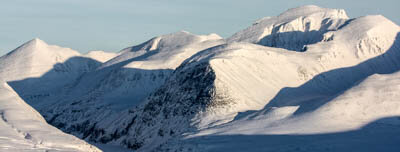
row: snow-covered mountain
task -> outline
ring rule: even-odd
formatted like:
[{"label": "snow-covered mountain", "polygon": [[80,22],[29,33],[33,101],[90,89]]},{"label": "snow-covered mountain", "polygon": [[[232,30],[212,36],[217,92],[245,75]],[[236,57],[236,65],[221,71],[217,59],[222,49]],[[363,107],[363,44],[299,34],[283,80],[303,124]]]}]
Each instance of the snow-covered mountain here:
[{"label": "snow-covered mountain", "polygon": [[63,48],[58,46],[50,45],[39,39],[35,38],[12,51],[4,56],[0,57],[0,76],[3,80],[8,82],[21,97],[32,106],[41,105],[43,100],[52,98],[59,95],[59,92],[65,88],[70,82],[75,80],[84,73],[97,68],[101,63],[93,59],[82,56],[77,52],[68,48]]},{"label": "snow-covered mountain", "polygon": [[[69,82],[68,87],[59,93],[56,98],[50,98],[41,101],[52,104],[45,104],[50,106],[36,107],[50,123],[67,132],[75,135],[84,139],[98,140],[96,135],[101,133],[95,130],[98,127],[110,126],[109,121],[115,121],[114,119],[119,118],[122,110],[129,109],[138,105],[151,93],[158,89],[180,64],[186,59],[202,50],[225,42],[222,38],[215,34],[205,35],[196,35],[184,31],[156,37],[142,44],[124,49],[118,53],[118,55],[102,64],[95,69],[81,74],[77,79]],[[24,81],[19,82],[24,84]]]},{"label": "snow-covered mountain", "polygon": [[[238,114],[239,112],[258,111],[259,117],[265,116],[270,119],[264,124],[275,126],[275,121],[287,121],[282,119],[288,117],[297,117],[296,122],[301,121],[304,115],[310,115],[337,96],[366,78],[376,73],[384,74],[393,73],[399,69],[398,25],[381,16],[367,16],[354,19],[343,20],[343,23],[323,34],[321,39],[318,43],[305,45],[305,52],[297,52],[269,47],[244,42],[234,42],[210,48],[195,55],[185,61],[166,82],[163,86],[147,98],[146,104],[141,107],[125,112],[121,120],[115,121],[113,126],[104,129],[106,139],[112,138],[123,139],[122,143],[132,148],[137,148],[144,151],[153,150],[159,145],[168,149],[172,147],[174,139],[181,138],[183,134],[197,133],[200,129],[200,134],[211,132],[208,128],[218,127],[225,123],[234,124],[243,117],[247,119],[246,114]],[[321,121],[331,127],[321,126],[323,132],[308,125],[310,133],[324,133],[354,129],[381,117],[400,115],[399,110],[394,108],[368,117],[353,117],[354,125],[334,125]],[[303,127],[293,127],[305,132],[298,132],[275,129],[285,133],[307,133]],[[242,134],[241,130],[247,130],[245,126],[239,123],[236,125],[240,130],[231,134]],[[296,8],[297,15],[301,16],[301,9],[309,9],[310,5],[302,8]],[[257,36],[252,33],[241,33],[244,37]],[[316,124],[323,118],[309,120]],[[387,105],[397,107],[399,103],[394,102]],[[248,131],[257,134],[257,130]],[[342,118],[342,123],[349,120]],[[326,12],[333,11],[326,8]],[[212,135],[218,130],[207,135]],[[369,105],[373,107],[379,105]],[[311,15],[307,13],[303,15]]]},{"label": "snow-covered mountain", "polygon": [[[113,145],[119,145],[140,151],[341,151],[399,151],[399,137],[394,135],[400,133],[400,103],[398,99],[398,82],[400,66],[400,27],[381,15],[366,16],[352,19],[347,16],[344,10],[323,8],[316,6],[304,6],[291,9],[276,17],[266,17],[257,21],[250,26],[225,40],[215,34],[205,35],[196,35],[183,31],[156,37],[144,43],[124,49],[117,53],[109,53],[96,51],[83,55],[71,50],[47,45],[43,41],[35,39],[0,58],[0,74],[20,96],[42,114],[47,122],[66,132],[89,141]],[[364,144],[370,144],[371,148],[366,149]]]}]

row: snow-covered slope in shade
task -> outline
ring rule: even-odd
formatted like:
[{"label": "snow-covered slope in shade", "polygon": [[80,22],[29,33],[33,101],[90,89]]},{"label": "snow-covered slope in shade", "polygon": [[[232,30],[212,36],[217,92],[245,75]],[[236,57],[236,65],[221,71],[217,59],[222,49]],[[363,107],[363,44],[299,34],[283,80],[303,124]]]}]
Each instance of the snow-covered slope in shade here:
[{"label": "snow-covered slope in shade", "polygon": [[49,98],[54,95],[59,94],[59,91],[63,89],[68,84],[84,73],[93,70],[99,66],[99,62],[89,58],[83,57],[77,52],[68,48],[63,48],[58,46],[46,44],[44,41],[36,38],[22,45],[4,56],[0,57],[0,78],[8,82],[21,97],[30,104],[34,106],[38,104],[42,104],[40,101],[44,98]]},{"label": "snow-covered slope in shade", "polygon": [[95,60],[99,62],[103,63],[117,56],[119,54],[117,53],[110,52],[100,51],[91,51],[84,55],[84,56]]},{"label": "snow-covered slope in shade", "polygon": [[[159,145],[168,147],[172,140],[178,138],[184,133],[195,132],[199,130],[206,130],[199,134],[216,133],[206,129],[232,121],[234,122],[241,118],[246,117],[246,114],[236,114],[252,110],[261,110],[260,115],[268,115],[263,110],[278,106],[282,107],[276,116],[273,112],[270,120],[277,120],[301,113],[308,113],[315,110],[321,103],[350,88],[362,80],[375,73],[391,73],[397,71],[400,66],[399,58],[400,58],[398,39],[399,26],[382,16],[366,16],[349,21],[340,28],[324,33],[322,41],[308,46],[306,52],[296,52],[283,49],[267,47],[255,44],[236,42],[214,47],[201,52],[186,60],[163,85],[147,99],[146,104],[139,108],[126,111],[122,117],[114,121],[112,127],[102,129],[105,133],[104,138],[120,138],[115,142],[120,142],[129,147],[145,151],[153,150]],[[373,117],[369,117],[367,122],[390,115],[396,115],[398,111],[385,111]],[[335,130],[336,125],[320,132],[340,131],[358,128],[353,126],[345,127]],[[283,90],[284,92],[288,88],[300,87],[289,94],[283,94],[281,99],[277,100]],[[305,104],[309,102],[313,102],[307,110],[291,105],[293,104]],[[341,68],[348,69],[342,71]]]},{"label": "snow-covered slope in shade", "polygon": [[324,33],[332,30],[336,30],[346,23],[348,18],[344,10],[323,8],[313,5],[309,5],[291,9],[275,17],[266,17],[257,21],[251,26],[246,29],[236,33],[227,40],[230,42],[246,42],[259,44],[267,46],[282,48],[297,51],[306,51],[305,45],[312,44],[322,41]]},{"label": "snow-covered slope in shade", "polygon": [[151,93],[158,89],[172,73],[183,61],[201,50],[224,43],[224,39],[214,34],[198,36],[187,32],[178,32],[157,37],[137,46],[132,47],[122,50],[118,56],[106,62],[94,71],[86,73],[75,82],[73,87],[65,94],[61,95],[57,104],[51,105],[52,108],[44,107],[39,110],[49,122],[65,131],[86,139],[104,142],[109,142],[111,139],[100,139],[98,128],[102,128],[109,127],[111,123],[121,116],[120,111],[129,109],[138,105]]},{"label": "snow-covered slope in shade", "polygon": [[0,85],[0,151],[61,151],[65,152],[70,151],[95,152],[100,150],[93,146],[88,144],[84,141],[77,138],[71,135],[66,134],[54,127],[46,123],[45,119],[36,111],[27,104],[14,92],[12,88],[2,81]]}]

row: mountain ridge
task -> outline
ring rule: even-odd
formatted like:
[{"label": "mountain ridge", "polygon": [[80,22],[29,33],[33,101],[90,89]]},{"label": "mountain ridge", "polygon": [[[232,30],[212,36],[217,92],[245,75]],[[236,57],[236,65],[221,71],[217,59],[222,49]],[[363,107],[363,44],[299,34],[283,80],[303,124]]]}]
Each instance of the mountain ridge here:
[{"label": "mountain ridge", "polygon": [[[141,44],[126,48],[117,53],[94,52],[84,55],[73,56],[71,62],[63,63],[61,59],[59,64],[69,69],[63,74],[51,74],[58,62],[48,62],[49,68],[44,75],[33,79],[28,75],[26,79],[6,80],[19,95],[42,114],[48,123],[66,132],[88,141],[127,147],[139,151],[205,151],[215,148],[229,149],[229,145],[246,138],[239,135],[258,136],[262,139],[277,134],[286,136],[314,134],[330,134],[336,132],[344,132],[344,136],[360,138],[366,134],[363,129],[356,136],[352,132],[364,126],[371,130],[370,125],[384,128],[399,123],[395,118],[377,123],[374,121],[383,118],[400,116],[399,104],[396,100],[397,80],[400,64],[399,39],[400,27],[383,16],[377,15],[349,19],[344,10],[323,8],[316,6],[304,6],[288,10],[276,17],[267,17],[255,22],[247,28],[224,40],[216,34],[196,35],[183,31],[155,37]],[[26,98],[32,88],[26,87],[27,83],[39,85],[47,81],[55,82],[63,79],[66,83],[50,84],[45,88],[58,88],[49,90],[39,88],[32,96],[36,99]],[[35,39],[27,43],[34,48],[43,41]],[[297,141],[288,139],[283,145],[289,146]],[[306,145],[295,145],[313,151],[319,151]],[[10,74],[2,70],[5,66],[0,64],[0,75]],[[10,60],[7,55],[0,58],[0,63]],[[216,143],[203,144],[209,138],[214,139]],[[230,141],[225,147],[221,141]],[[260,144],[258,140],[247,145]],[[272,136],[278,140],[282,136]],[[318,136],[325,139],[330,136]],[[200,148],[196,142],[205,147]],[[365,142],[373,142],[367,138]],[[374,110],[374,114],[367,113]],[[44,104],[32,104],[39,102]]]}]

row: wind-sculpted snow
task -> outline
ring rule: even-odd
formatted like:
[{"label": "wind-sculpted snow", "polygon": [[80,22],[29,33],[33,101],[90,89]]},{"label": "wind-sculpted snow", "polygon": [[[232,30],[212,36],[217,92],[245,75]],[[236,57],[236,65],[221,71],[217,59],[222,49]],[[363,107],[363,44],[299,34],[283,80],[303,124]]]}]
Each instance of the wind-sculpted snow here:
[{"label": "wind-sculpted snow", "polygon": [[266,46],[282,48],[297,51],[306,51],[306,45],[317,43],[323,40],[323,34],[329,31],[336,30],[346,23],[348,18],[344,10],[320,8],[321,7],[310,5],[292,9],[285,12],[276,17],[268,17],[261,19],[248,28],[235,34],[227,40],[231,42],[247,42],[259,44]]},{"label": "wind-sculpted snow", "polygon": [[71,135],[66,134],[57,129],[52,126],[48,125],[41,115],[22,100],[12,89],[12,88],[2,81],[0,87],[0,151],[72,151],[93,152],[101,150]]},{"label": "wind-sculpted snow", "polygon": [[[36,106],[50,124],[83,139],[104,144],[119,145],[140,151],[243,151],[243,147],[252,147],[252,151],[300,150],[309,151],[348,151],[353,148],[359,151],[366,150],[360,146],[367,144],[372,145],[371,151],[396,151],[400,149],[393,141],[399,138],[391,134],[398,134],[398,120],[400,105],[398,101],[398,72],[400,65],[399,26],[379,15],[349,19],[343,10],[322,8],[315,6],[305,6],[289,10],[276,17],[267,17],[258,21],[248,28],[237,33],[225,41],[215,34],[197,36],[184,31],[156,37],[139,45],[127,48],[115,54],[106,54],[102,52],[95,52],[82,56],[75,56],[63,61],[62,65],[69,65],[69,60],[74,63],[83,63],[84,67],[95,61],[90,68],[71,68],[78,73],[63,85],[55,85],[57,96],[39,98],[49,106]],[[24,94],[23,86],[30,83],[29,79],[56,81],[49,74],[56,68],[46,70],[38,77],[12,81],[11,85],[19,94]],[[9,63],[11,54],[1,58],[0,62]],[[279,145],[273,144],[281,140],[287,141]],[[8,67],[0,65],[0,71]],[[380,137],[374,140],[368,136]],[[378,147],[386,143],[386,148]],[[24,98],[29,103],[30,98]],[[347,143],[355,144],[350,147]]]}]

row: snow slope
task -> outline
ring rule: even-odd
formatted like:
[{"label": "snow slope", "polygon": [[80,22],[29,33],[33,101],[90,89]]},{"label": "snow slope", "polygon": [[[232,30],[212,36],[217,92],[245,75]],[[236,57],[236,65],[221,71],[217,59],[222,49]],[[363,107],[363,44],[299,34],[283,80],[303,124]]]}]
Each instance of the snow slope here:
[{"label": "snow slope", "polygon": [[0,88],[0,138],[0,151],[65,151],[63,152],[72,151],[93,152],[101,150],[71,135],[66,134],[54,127],[47,124],[44,118],[36,111],[27,104],[14,92],[15,91],[2,80]]}]

